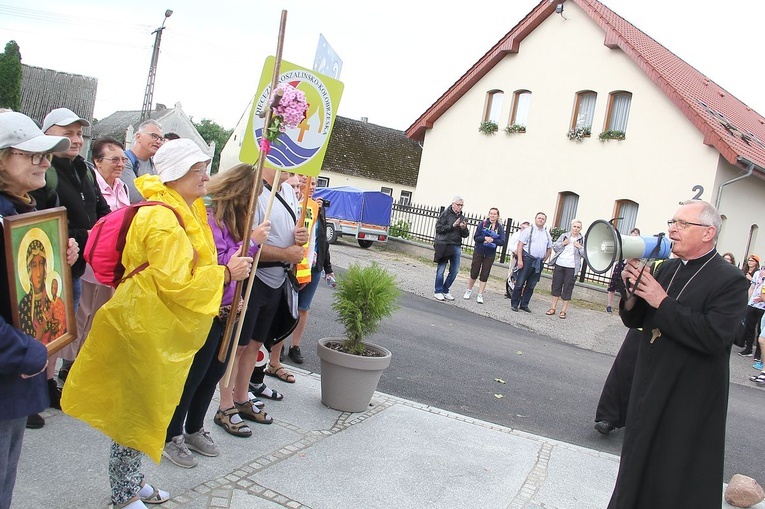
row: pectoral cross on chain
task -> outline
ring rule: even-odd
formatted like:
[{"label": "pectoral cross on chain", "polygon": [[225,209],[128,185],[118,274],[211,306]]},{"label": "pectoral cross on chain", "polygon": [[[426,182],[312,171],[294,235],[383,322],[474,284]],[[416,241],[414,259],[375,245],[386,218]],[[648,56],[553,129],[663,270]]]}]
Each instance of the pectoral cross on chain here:
[{"label": "pectoral cross on chain", "polygon": [[659,328],[654,328],[652,331],[652,338],[651,336],[650,344],[653,344],[656,339],[660,337],[662,333],[661,332]]}]

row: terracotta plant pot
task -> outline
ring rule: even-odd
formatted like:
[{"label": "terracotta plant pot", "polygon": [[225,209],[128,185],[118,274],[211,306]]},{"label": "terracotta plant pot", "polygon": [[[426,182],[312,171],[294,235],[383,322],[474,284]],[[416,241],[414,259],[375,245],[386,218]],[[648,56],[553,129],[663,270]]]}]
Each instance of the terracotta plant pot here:
[{"label": "terracotta plant pot", "polygon": [[367,357],[349,354],[337,351],[325,346],[328,342],[343,342],[344,338],[324,338],[319,340],[317,347],[317,352],[321,362],[321,383],[322,403],[330,408],[346,412],[362,412],[366,411],[379,382],[383,370],[390,365],[392,355],[390,351],[378,345],[366,343],[367,347],[382,354],[382,357]]}]

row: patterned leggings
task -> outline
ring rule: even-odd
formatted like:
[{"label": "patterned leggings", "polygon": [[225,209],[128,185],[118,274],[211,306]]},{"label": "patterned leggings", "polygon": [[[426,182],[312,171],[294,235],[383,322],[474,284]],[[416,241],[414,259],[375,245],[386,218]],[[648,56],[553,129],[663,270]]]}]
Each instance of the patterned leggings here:
[{"label": "patterned leggings", "polygon": [[112,494],[111,496],[113,504],[124,504],[132,498],[138,496],[143,480],[144,476],[140,471],[141,462],[143,454],[139,451],[128,447],[122,446],[112,441],[111,445],[109,463],[109,477]]}]

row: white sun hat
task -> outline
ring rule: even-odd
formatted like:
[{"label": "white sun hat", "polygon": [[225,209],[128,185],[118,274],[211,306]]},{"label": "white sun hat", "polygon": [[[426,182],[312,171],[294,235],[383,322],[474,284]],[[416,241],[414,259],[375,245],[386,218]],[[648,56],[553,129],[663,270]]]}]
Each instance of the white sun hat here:
[{"label": "white sun hat", "polygon": [[153,161],[158,175],[163,183],[174,181],[179,179],[188,173],[192,166],[198,163],[203,162],[209,165],[211,158],[203,152],[195,142],[186,138],[181,138],[174,140],[170,140],[164,143],[157,151],[153,157]]}]

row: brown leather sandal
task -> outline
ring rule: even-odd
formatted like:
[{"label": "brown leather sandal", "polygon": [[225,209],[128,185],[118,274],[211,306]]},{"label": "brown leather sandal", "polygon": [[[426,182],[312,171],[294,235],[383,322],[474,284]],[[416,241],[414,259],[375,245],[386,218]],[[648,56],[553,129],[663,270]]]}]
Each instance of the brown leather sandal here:
[{"label": "brown leather sandal", "polygon": [[249,401],[241,404],[234,401],[236,410],[243,419],[247,419],[262,424],[270,424],[273,422],[273,418],[267,414],[264,410],[258,410],[252,401]]},{"label": "brown leather sandal", "polygon": [[222,427],[228,433],[234,436],[241,437],[250,437],[253,433],[244,420],[238,423],[234,423],[230,420],[233,415],[238,414],[237,407],[232,407],[226,410],[221,410],[219,409],[214,417],[214,423]]},{"label": "brown leather sandal", "polygon": [[274,377],[278,378],[283,381],[287,383],[295,383],[295,377],[284,368],[286,367],[282,366],[276,367],[269,363],[265,370],[265,374]]}]

